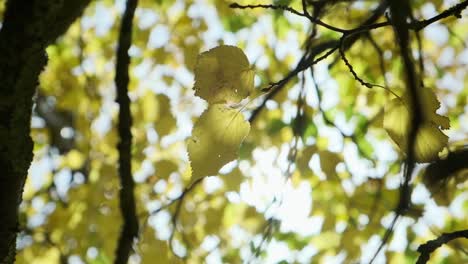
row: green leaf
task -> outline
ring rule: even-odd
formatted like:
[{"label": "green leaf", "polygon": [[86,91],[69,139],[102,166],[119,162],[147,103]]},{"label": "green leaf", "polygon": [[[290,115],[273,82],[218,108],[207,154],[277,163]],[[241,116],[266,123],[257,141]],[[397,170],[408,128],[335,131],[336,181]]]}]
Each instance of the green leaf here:
[{"label": "green leaf", "polygon": [[268,123],[266,129],[264,130],[268,133],[267,134],[271,136],[276,134],[283,128],[287,126],[287,124],[279,118],[275,118]]},{"label": "green leaf", "polygon": [[303,138],[306,139],[310,137],[314,137],[314,138],[318,136],[318,129],[315,123],[311,120],[308,122],[307,126],[303,135]]},{"label": "green leaf", "polygon": [[220,168],[229,162],[237,158],[240,145],[244,139],[248,134],[250,129],[250,125],[239,111],[219,104],[215,104],[210,106],[201,116],[194,126],[191,138],[188,139],[188,152],[191,163],[193,181],[203,177],[217,174]]},{"label": "green leaf", "polygon": [[251,25],[256,22],[256,20],[253,16],[241,15],[237,15],[233,16],[224,16],[220,19],[223,24],[224,28],[228,30],[229,31],[236,32],[243,28],[245,28]]},{"label": "green leaf", "polygon": [[359,146],[360,150],[363,152],[364,156],[368,158],[372,157],[374,150],[374,149],[371,143],[366,139],[364,135],[360,136],[357,136],[356,139],[357,142],[356,142]]}]

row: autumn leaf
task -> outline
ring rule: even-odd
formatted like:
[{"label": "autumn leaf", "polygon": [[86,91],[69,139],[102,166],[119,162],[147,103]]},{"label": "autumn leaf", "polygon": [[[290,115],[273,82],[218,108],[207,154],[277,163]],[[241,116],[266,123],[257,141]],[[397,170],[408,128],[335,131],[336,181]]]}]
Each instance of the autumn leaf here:
[{"label": "autumn leaf", "polygon": [[329,177],[333,175],[335,175],[336,171],[336,169],[335,171],[337,165],[341,160],[338,154],[328,151],[321,151],[319,152],[320,158],[320,165],[323,172]]},{"label": "autumn leaf", "polygon": [[173,130],[175,129],[176,125],[176,120],[171,111],[170,100],[166,95],[160,94],[156,97],[158,103],[159,109],[159,116],[157,122],[154,122],[155,129],[160,136],[164,136],[168,134]]},{"label": "autumn leaf", "polygon": [[[438,159],[438,153],[447,145],[448,137],[440,129],[449,129],[449,121],[447,117],[437,114],[436,111],[440,106],[440,104],[432,90],[424,88],[421,93],[421,102],[423,113],[422,123],[420,126],[416,136],[416,140],[414,145],[415,149],[415,158],[417,162],[430,162]],[[402,99],[393,99],[388,105],[385,110],[383,126],[391,138],[399,147],[404,152],[406,152],[408,132],[410,123],[409,100],[405,95]]]},{"label": "autumn leaf", "polygon": [[191,137],[188,140],[187,146],[192,170],[192,181],[205,176],[215,175],[221,167],[238,157],[238,152],[240,145],[249,132],[250,126],[239,111],[220,104],[214,104],[209,107],[201,116],[194,126]]},{"label": "autumn leaf", "polygon": [[194,84],[195,95],[200,97],[205,100],[210,104],[221,103],[237,103],[249,96],[254,86],[254,72],[250,67],[248,59],[241,49],[234,46],[222,45],[202,53],[198,56],[195,68],[195,86]]}]

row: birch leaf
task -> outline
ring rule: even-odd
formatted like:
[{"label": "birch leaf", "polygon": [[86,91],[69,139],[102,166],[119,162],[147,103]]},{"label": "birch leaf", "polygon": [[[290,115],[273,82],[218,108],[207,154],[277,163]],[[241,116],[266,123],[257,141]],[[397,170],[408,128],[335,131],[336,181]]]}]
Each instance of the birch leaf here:
[{"label": "birch leaf", "polygon": [[219,169],[229,162],[237,158],[240,145],[249,132],[250,126],[239,111],[220,104],[215,104],[210,106],[201,116],[194,126],[191,138],[188,139],[187,147],[192,170],[192,180],[194,181],[202,177],[218,174]]},{"label": "birch leaf", "polygon": [[237,103],[249,96],[254,86],[254,72],[250,67],[249,62],[246,56],[240,48],[234,46],[222,45],[202,53],[198,56],[195,68],[195,86],[194,84],[195,95],[205,100],[210,104],[223,103]]}]

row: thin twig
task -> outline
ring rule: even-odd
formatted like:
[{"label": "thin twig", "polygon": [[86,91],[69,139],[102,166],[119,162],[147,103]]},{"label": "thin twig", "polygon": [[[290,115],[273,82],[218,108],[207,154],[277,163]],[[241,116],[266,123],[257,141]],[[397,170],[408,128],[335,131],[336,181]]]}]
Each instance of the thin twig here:
[{"label": "thin twig", "polygon": [[[201,177],[196,180],[183,190],[181,194],[177,197],[171,200],[166,204],[155,210],[150,213],[149,215],[153,215],[157,214],[163,210],[168,208],[172,205],[177,203],[176,208],[174,213],[171,218],[171,223],[173,227],[173,228],[168,241],[170,249],[176,257],[181,257],[176,254],[175,253],[173,247],[173,241],[175,234],[177,230],[178,219],[181,212],[183,202],[185,198],[189,193],[193,191],[196,186],[202,182],[205,177]],[[180,258],[185,259],[185,256]]]},{"label": "thin twig", "polygon": [[342,37],[340,42],[340,46],[339,50],[340,56],[343,61],[348,68],[351,73],[356,81],[357,81],[362,85],[368,88],[377,87],[384,88],[385,90],[385,87],[380,85],[370,83],[365,81],[361,78],[358,75],[355,71],[352,65],[351,65],[346,57],[345,52],[343,47],[344,39],[346,38]]},{"label": "thin twig", "polygon": [[184,190],[180,195],[175,198],[170,200],[169,202],[157,209],[151,212],[150,211],[150,215],[154,215],[165,209],[166,209],[175,203],[182,199],[189,193],[199,184],[201,183],[204,178],[205,177],[203,177],[196,180],[187,187]]},{"label": "thin twig", "polygon": [[383,51],[374,38],[372,36],[370,31],[367,35],[367,37],[369,41],[374,48],[378,55],[379,59],[379,65],[384,83],[385,85],[383,86],[388,87],[389,87],[387,78],[385,77],[386,71],[384,57],[384,53]]},{"label": "thin twig", "polygon": [[[334,40],[328,41],[315,46],[312,49],[309,56],[303,56],[294,70],[293,70],[285,77],[281,80],[275,83],[270,84],[266,89],[262,89],[268,93],[259,106],[255,109],[253,111],[249,119],[249,122],[252,123],[260,113],[268,100],[272,99],[275,95],[279,93],[284,86],[299,73],[326,58],[331,54],[337,50],[339,42]],[[328,50],[325,54],[318,58],[314,60],[315,56],[327,50]]]},{"label": "thin twig", "polygon": [[395,227],[397,221],[401,215],[396,213],[390,225],[386,230],[382,240],[378,248],[371,259],[369,263],[370,264],[372,264],[380,252],[387,243],[393,233],[393,231]]},{"label": "thin twig", "polygon": [[[374,162],[373,158],[366,154],[366,153],[359,144],[355,143],[357,142],[357,136],[354,134],[347,134],[341,129],[328,117],[326,113],[321,106],[322,98],[321,90],[320,90],[318,82],[316,80],[313,70],[313,68],[311,68],[311,78],[314,84],[315,91],[317,96],[318,104],[318,109],[320,113],[325,124],[334,128],[340,133],[344,140],[345,138],[349,139],[354,142],[357,148],[359,155],[369,160],[370,161],[375,165],[375,160]],[[367,129],[366,127],[364,130],[363,128],[363,132],[364,134]],[[370,122],[367,122],[366,126],[368,126]]]},{"label": "thin twig", "polygon": [[237,3],[233,3],[229,5],[230,8],[247,9],[254,9],[259,8],[266,9],[283,10],[302,17],[305,17],[310,20],[313,24],[316,24],[326,28],[333,31],[341,33],[345,33],[347,30],[336,27],[328,24],[322,21],[316,17],[311,16],[307,11],[308,10],[304,9],[303,13],[300,12],[288,6],[282,5],[265,4],[247,5],[242,5]]},{"label": "thin twig", "polygon": [[429,25],[442,19],[446,18],[450,16],[454,16],[457,18],[461,18],[461,13],[468,5],[468,0],[465,0],[454,6],[429,19],[425,20],[419,21],[412,23],[411,28],[414,30],[419,31],[423,29]]},{"label": "thin twig", "polygon": [[[266,102],[271,99],[285,87],[285,85],[299,73],[318,63],[336,51],[340,46],[341,40],[330,40],[311,47],[307,49],[295,69],[290,72],[281,80],[272,84],[261,90],[264,92],[269,92],[257,108],[253,110],[249,120],[252,123],[257,117],[265,106]],[[383,1],[373,12],[371,16],[358,27],[350,30],[342,30],[343,36],[346,39],[343,50],[347,50],[358,39],[361,34],[374,29],[390,25],[389,22],[374,23],[383,13],[387,7],[386,1]],[[314,60],[314,58],[326,50],[329,50],[326,54]],[[236,7],[240,8],[240,5],[236,4],[230,4]],[[249,6],[242,6],[242,8],[252,8]],[[254,5],[258,7],[262,7],[262,5],[258,6]]]}]

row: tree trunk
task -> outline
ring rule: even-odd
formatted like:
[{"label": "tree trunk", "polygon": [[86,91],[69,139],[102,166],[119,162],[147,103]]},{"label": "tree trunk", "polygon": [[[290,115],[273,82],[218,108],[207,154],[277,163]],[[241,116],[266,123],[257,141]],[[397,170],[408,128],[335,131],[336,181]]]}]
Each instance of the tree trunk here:
[{"label": "tree trunk", "polygon": [[0,263],[13,263],[15,259],[16,238],[18,229],[18,207],[21,202],[23,188],[32,158],[33,143],[30,137],[30,123],[33,99],[39,76],[47,61],[45,48],[59,36],[64,33],[69,26],[84,10],[90,0],[77,0],[73,1],[59,0],[9,0],[6,4],[4,19],[0,33]]}]

